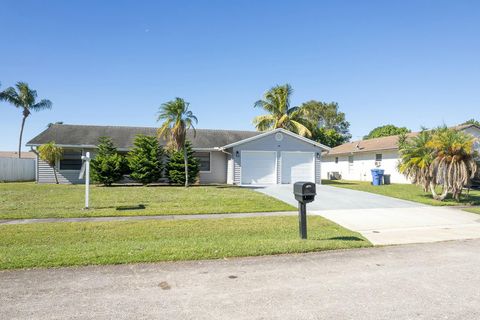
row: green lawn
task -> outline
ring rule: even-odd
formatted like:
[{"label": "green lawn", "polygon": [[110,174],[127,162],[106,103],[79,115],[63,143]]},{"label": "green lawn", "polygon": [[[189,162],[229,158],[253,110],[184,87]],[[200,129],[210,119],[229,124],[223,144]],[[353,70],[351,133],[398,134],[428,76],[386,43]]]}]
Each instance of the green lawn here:
[{"label": "green lawn", "polygon": [[471,212],[473,213],[480,214],[480,207],[477,207],[473,208],[465,209],[465,211]]},{"label": "green lawn", "polygon": [[298,236],[298,222],[295,216],[279,217],[233,218],[200,220],[168,221],[106,222],[64,223],[42,223],[23,225],[0,225],[0,269],[68,266],[79,265],[188,260],[290,253],[296,253],[338,249],[354,248],[372,246],[360,235],[345,229],[319,216],[308,217],[309,240],[300,240]]},{"label": "green lawn", "polygon": [[84,185],[61,185],[26,183],[0,183],[0,219],[40,218],[57,217],[127,216],[144,215],[220,213],[245,212],[263,212],[296,210],[295,208],[285,203],[252,190],[231,186],[194,186],[189,188],[166,186],[149,187],[139,186],[130,186],[110,187],[92,186],[90,196],[90,210],[82,210],[84,203]]},{"label": "green lawn", "polygon": [[421,203],[430,205],[439,206],[466,205],[480,205],[480,191],[475,190],[471,190],[469,198],[463,197],[460,202],[458,202],[450,198],[443,201],[434,200],[430,193],[423,192],[422,188],[416,185],[408,184],[395,184],[378,186],[374,186],[367,182],[338,180],[323,180],[322,183],[328,185],[362,191],[369,192],[402,199]]}]

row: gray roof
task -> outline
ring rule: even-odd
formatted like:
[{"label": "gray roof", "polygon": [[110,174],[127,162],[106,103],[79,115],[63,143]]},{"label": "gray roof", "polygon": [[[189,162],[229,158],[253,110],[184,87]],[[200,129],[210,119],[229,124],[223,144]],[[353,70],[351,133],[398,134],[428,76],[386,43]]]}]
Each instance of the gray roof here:
[{"label": "gray roof", "polygon": [[[104,126],[82,125],[58,124],[53,124],[28,142],[26,146],[36,146],[53,141],[58,145],[67,146],[97,146],[99,138],[103,136],[110,137],[118,149],[128,149],[132,148],[135,137],[140,134],[152,136],[157,136],[157,128],[151,127]],[[192,130],[187,131],[187,139],[192,142],[193,148],[211,148],[220,147],[245,139],[255,136],[262,132],[252,131],[222,130],[200,129],[196,129],[196,134],[194,138]],[[160,144],[165,144],[165,140],[161,139]]]}]

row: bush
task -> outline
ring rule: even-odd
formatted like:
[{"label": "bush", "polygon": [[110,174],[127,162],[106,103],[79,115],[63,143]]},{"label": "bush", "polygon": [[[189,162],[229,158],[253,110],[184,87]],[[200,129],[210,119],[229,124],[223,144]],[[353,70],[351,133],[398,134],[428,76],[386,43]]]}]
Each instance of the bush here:
[{"label": "bush", "polygon": [[162,176],[163,165],[162,162],[163,150],[159,144],[156,137],[142,135],[138,135],[134,142],[134,148],[128,153],[128,162],[131,173],[130,175],[133,180],[146,184],[158,181]]},{"label": "bush", "polygon": [[[169,156],[167,164],[167,176],[170,182],[172,183],[184,185],[185,183],[185,174],[184,153],[184,149],[177,151],[172,151]],[[189,184],[194,184],[197,180],[200,168],[200,164],[198,159],[194,157],[194,153],[189,142],[188,141],[186,146],[187,150],[188,172],[188,180]]]},{"label": "bush", "polygon": [[92,176],[93,181],[100,183],[106,186],[110,186],[113,183],[122,179],[126,162],[124,157],[119,154],[111,139],[107,137],[100,137],[98,147],[98,152],[95,157],[91,160]]}]

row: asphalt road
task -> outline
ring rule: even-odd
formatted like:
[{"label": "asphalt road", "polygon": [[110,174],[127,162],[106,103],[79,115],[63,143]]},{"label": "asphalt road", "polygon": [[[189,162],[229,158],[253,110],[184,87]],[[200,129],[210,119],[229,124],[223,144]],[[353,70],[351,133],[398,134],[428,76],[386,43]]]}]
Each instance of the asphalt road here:
[{"label": "asphalt road", "polygon": [[209,261],[33,270],[7,271],[0,272],[0,314],[2,319],[463,319],[480,319],[480,240],[459,241],[306,254]]}]

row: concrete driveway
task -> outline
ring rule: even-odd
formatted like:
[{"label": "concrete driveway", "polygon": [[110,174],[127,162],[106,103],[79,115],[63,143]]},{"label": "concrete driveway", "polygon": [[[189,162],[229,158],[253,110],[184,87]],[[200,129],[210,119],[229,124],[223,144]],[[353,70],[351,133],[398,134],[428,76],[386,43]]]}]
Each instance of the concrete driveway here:
[{"label": "concrete driveway", "polygon": [[6,319],[178,319],[340,319],[480,319],[480,291],[478,287],[480,280],[480,240],[350,250],[345,250],[308,254],[301,254],[204,261],[45,269],[0,271],[0,319]]},{"label": "concrete driveway", "polygon": [[[320,215],[351,230],[359,232],[375,245],[382,245],[433,242],[439,241],[480,238],[480,215],[466,212],[456,208],[446,207],[434,207],[370,193],[329,186],[317,185],[317,196],[315,201],[307,205],[308,213]],[[289,185],[278,185],[255,189],[258,191],[274,197],[290,204],[297,205],[292,192],[293,187]]]}]

